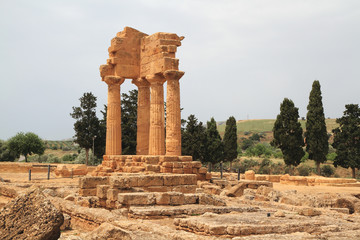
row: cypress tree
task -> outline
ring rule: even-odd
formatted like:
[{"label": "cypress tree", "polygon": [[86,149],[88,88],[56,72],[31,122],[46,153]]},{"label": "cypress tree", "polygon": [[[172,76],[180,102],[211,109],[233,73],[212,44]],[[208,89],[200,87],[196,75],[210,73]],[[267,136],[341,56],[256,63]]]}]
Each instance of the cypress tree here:
[{"label": "cypress tree", "polygon": [[224,147],[219,133],[217,129],[216,121],[212,117],[211,120],[207,122],[207,127],[206,131],[207,135],[207,152],[206,156],[207,162],[208,162],[212,165],[217,163],[223,160],[223,155]]},{"label": "cypress tree", "polygon": [[198,161],[205,162],[206,146],[206,128],[204,127],[202,122],[198,122],[197,117],[196,119],[195,115],[191,115],[188,118],[187,122],[186,120],[186,126],[182,131],[182,155],[187,155],[192,156],[194,161]]},{"label": "cypress tree", "polygon": [[334,141],[332,145],[336,150],[337,155],[334,161],[334,166],[337,167],[338,165],[346,168],[350,167],[352,170],[352,176],[354,179],[356,175],[355,172],[356,168],[360,169],[360,109],[358,104],[349,104],[345,105],[346,111],[345,109],[343,117],[337,119],[336,121],[340,126],[333,130],[334,136]]},{"label": "cypress tree", "polygon": [[329,138],[327,133],[324,112],[321,93],[320,84],[318,80],[315,80],[313,83],[309,98],[309,103],[307,107],[306,130],[305,134],[306,150],[309,154],[309,159],[315,160],[318,175],[320,175],[320,163],[326,162],[326,156],[329,149],[329,145],[328,140]]},{"label": "cypress tree", "polygon": [[232,115],[226,122],[225,132],[223,141],[224,145],[224,160],[230,162],[230,168],[231,170],[232,161],[237,158],[238,153],[237,150],[238,146],[237,139],[237,130],[236,121],[235,119]]},{"label": "cypress tree", "polygon": [[291,165],[296,166],[300,163],[301,159],[305,154],[303,149],[304,143],[302,135],[302,130],[300,122],[298,120],[299,116],[298,112],[298,108],[295,107],[293,101],[289,99],[285,98],[280,106],[280,114],[278,115],[273,128],[273,132],[274,138],[271,144],[276,147],[280,148],[283,154],[285,164],[289,166]]}]

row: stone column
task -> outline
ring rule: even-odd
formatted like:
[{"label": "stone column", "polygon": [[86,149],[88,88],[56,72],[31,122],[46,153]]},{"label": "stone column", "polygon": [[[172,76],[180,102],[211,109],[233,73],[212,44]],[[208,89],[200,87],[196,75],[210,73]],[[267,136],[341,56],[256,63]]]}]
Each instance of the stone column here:
[{"label": "stone column", "polygon": [[169,70],[164,72],[164,76],[167,82],[166,116],[166,155],[172,155],[181,156],[181,123],[180,100],[180,93],[179,80],[184,74],[184,72],[175,70]]},{"label": "stone column", "polygon": [[124,82],[124,78],[113,76],[107,76],[103,79],[108,85],[108,95],[107,116],[106,139],[106,148],[105,155],[121,155],[122,151],[121,132],[121,108],[120,89],[120,85]]},{"label": "stone column", "polygon": [[137,121],[137,142],[136,155],[149,155],[149,139],[150,117],[150,83],[146,79],[142,78],[137,79],[133,79],[132,82],[134,84],[138,87],[138,98]]},{"label": "stone column", "polygon": [[165,82],[165,78],[161,75],[147,75],[146,79],[151,85],[150,111],[150,119],[149,142],[149,155],[165,155],[165,131],[164,100],[164,96],[163,83]]}]

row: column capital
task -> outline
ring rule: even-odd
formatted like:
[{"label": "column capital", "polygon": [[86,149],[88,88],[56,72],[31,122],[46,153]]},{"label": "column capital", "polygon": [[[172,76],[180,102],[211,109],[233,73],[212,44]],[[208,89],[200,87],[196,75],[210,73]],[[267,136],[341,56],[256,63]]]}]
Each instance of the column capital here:
[{"label": "column capital", "polygon": [[151,75],[146,75],[146,79],[149,83],[154,84],[159,84],[163,85],[161,84],[165,83],[166,80],[162,74],[153,74]]},{"label": "column capital", "polygon": [[150,87],[150,83],[144,78],[136,78],[138,79],[133,79],[132,82],[134,84],[139,88],[140,87]]},{"label": "column capital", "polygon": [[164,72],[164,76],[166,79],[167,80],[178,80],[183,76],[185,72],[176,70],[168,70]]},{"label": "column capital", "polygon": [[120,77],[116,76],[105,76],[104,80],[109,86],[112,85],[120,85],[124,82],[125,78]]},{"label": "column capital", "polygon": [[109,76],[114,75],[114,69],[113,65],[109,64],[103,64],[105,65],[101,65],[99,71],[100,69],[100,75],[103,81],[106,76]]}]

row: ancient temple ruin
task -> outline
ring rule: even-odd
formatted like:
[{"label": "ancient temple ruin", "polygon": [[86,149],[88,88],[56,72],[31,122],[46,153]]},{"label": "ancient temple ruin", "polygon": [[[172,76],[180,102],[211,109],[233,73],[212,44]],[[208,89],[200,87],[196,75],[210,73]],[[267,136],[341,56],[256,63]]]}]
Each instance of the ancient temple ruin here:
[{"label": "ancient temple ruin", "polygon": [[[181,46],[181,40],[185,37],[180,37],[173,33],[165,33],[159,32],[149,36],[146,34],[129,27],[125,27],[123,31],[118,33],[111,41],[111,45],[108,49],[109,53],[109,58],[107,64],[100,66],[101,79],[108,84],[107,136],[106,141],[106,155],[121,155],[121,112],[120,85],[127,79],[132,79],[132,81],[138,88],[138,107],[137,130],[137,155],[166,155],[181,156],[181,128],[179,79],[184,75],[184,72],[178,70],[179,60],[174,57],[178,46]],[[167,111],[166,140],[165,138],[164,95],[163,84],[167,82]]]},{"label": "ancient temple ruin", "polygon": [[[175,58],[175,54],[184,37],[180,37],[176,34],[159,32],[150,36],[130,27],[126,27],[111,40],[111,44],[108,49],[109,57],[106,64],[100,66],[100,73],[102,80],[108,84],[107,126],[106,139],[106,150],[103,163],[96,169],[97,176],[112,172],[143,172],[189,174],[197,174],[198,179],[208,179],[212,176],[202,167],[200,162],[192,160],[192,156],[181,156],[181,130],[180,93],[179,80],[185,73],[178,70],[179,60]],[[132,79],[132,83],[138,87],[137,134],[137,143],[136,156],[122,155],[121,132],[121,85],[126,79]],[[163,84],[167,81],[166,108],[166,135],[165,132],[164,91]]]}]

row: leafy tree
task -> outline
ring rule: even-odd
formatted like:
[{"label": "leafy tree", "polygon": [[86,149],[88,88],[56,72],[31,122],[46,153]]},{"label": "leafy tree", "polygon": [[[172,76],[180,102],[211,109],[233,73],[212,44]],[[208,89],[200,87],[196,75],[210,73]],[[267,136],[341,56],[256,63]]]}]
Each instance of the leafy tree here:
[{"label": "leafy tree", "polygon": [[211,165],[220,162],[223,158],[224,146],[219,133],[217,129],[216,121],[212,117],[211,120],[207,122],[207,127],[206,131],[207,135],[207,152],[206,156],[207,162],[209,162]]},{"label": "leafy tree", "polygon": [[301,159],[305,153],[302,148],[304,144],[301,125],[298,120],[299,116],[298,112],[298,108],[295,107],[293,101],[289,99],[285,98],[282,103],[280,107],[280,114],[278,115],[273,128],[274,140],[270,143],[274,146],[280,148],[283,154],[285,164],[289,166],[290,165],[296,166],[300,163]]},{"label": "leafy tree", "polygon": [[121,108],[121,112],[122,144],[122,154],[127,155],[136,155],[136,147],[137,143],[136,139],[137,133],[137,106],[138,90],[137,89],[129,91],[129,94],[125,93],[122,93]]},{"label": "leafy tree", "polygon": [[6,161],[13,162],[17,158],[17,154],[9,149],[8,144],[9,143],[1,140],[0,141],[0,161]]},{"label": "leafy tree", "polygon": [[308,112],[307,113],[306,130],[305,134],[306,150],[309,154],[309,158],[316,162],[316,167],[318,175],[322,174],[320,173],[320,163],[326,162],[326,156],[329,150],[329,145],[328,140],[329,138],[327,133],[324,112],[321,93],[320,84],[318,80],[315,80],[313,83],[309,98],[309,103],[307,107]]},{"label": "leafy tree", "polygon": [[226,122],[225,132],[223,141],[224,145],[224,160],[225,160],[230,162],[230,168],[231,170],[232,161],[237,158],[238,154],[237,150],[238,146],[237,141],[237,130],[236,121],[235,119],[232,115]]},{"label": "leafy tree", "polygon": [[194,161],[199,161],[204,162],[206,161],[205,154],[206,156],[207,137],[206,132],[206,128],[204,127],[202,122],[198,122],[198,119],[194,116],[196,115],[190,115],[187,120],[185,128],[182,131],[182,155],[187,155],[192,156]]},{"label": "leafy tree", "polygon": [[13,137],[8,140],[8,146],[10,151],[14,153],[18,157],[20,154],[25,156],[25,162],[27,162],[27,159],[28,155],[34,154],[38,154],[40,155],[44,153],[45,149],[45,144],[41,138],[37,135],[31,132],[27,132],[25,135],[22,131]]},{"label": "leafy tree", "polygon": [[254,135],[253,133],[251,137],[249,137],[249,140],[254,141],[260,141],[260,135],[258,133],[254,133]]},{"label": "leafy tree", "polygon": [[97,98],[90,92],[88,93],[84,93],[80,99],[80,107],[73,107],[73,113],[70,113],[71,117],[77,120],[74,124],[75,136],[75,142],[79,144],[79,146],[85,149],[86,153],[86,160],[85,162],[88,166],[89,153],[89,149],[91,149],[93,145],[93,142],[96,138],[99,133],[100,126],[99,121],[96,115],[96,106],[97,106],[96,102]]},{"label": "leafy tree", "polygon": [[360,109],[358,104],[349,104],[345,106],[346,110],[344,111],[344,115],[335,121],[341,126],[333,130],[334,136],[334,141],[332,145],[336,150],[337,155],[334,161],[334,167],[341,166],[345,168],[351,167],[352,171],[352,177],[355,178],[356,176],[355,172],[356,168],[360,169]]},{"label": "leafy tree", "polygon": [[102,159],[103,155],[105,154],[106,138],[106,127],[107,109],[107,105],[104,105],[104,110],[102,111],[101,109],[100,111],[102,115],[102,119],[99,120],[99,129],[98,134],[97,134],[95,139],[94,154],[97,158]]},{"label": "leafy tree", "polygon": [[241,149],[244,150],[245,150],[254,145],[254,142],[252,140],[248,139],[245,138],[241,143]]}]

